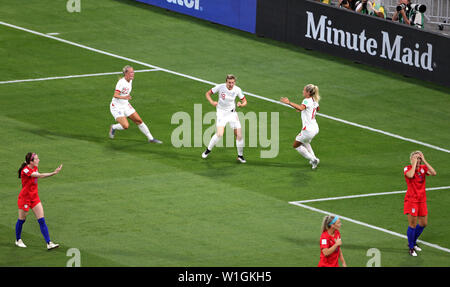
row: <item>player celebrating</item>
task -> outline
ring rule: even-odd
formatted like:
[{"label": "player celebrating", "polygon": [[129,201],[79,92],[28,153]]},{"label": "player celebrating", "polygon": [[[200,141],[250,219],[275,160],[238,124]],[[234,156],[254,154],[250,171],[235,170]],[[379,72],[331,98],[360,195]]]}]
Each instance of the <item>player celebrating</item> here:
[{"label": "player celebrating", "polygon": [[18,220],[16,224],[16,246],[24,248],[26,247],[21,238],[21,234],[23,223],[25,222],[29,209],[32,209],[39,223],[41,232],[47,244],[47,249],[50,250],[59,247],[59,244],[56,244],[51,241],[46,223],[44,217],[44,210],[38,195],[38,190],[37,179],[48,177],[58,174],[62,167],[62,164],[51,173],[38,173],[39,158],[37,154],[29,152],[25,157],[25,161],[18,170],[18,176],[22,181],[22,188],[19,194],[18,201]]},{"label": "player celebrating", "polygon": [[303,92],[304,99],[301,105],[293,103],[286,97],[282,97],[280,101],[293,107],[298,111],[301,111],[302,125],[302,130],[297,136],[293,144],[293,148],[297,150],[302,156],[309,160],[309,162],[312,166],[312,169],[316,169],[320,161],[315,155],[310,143],[315,136],[319,133],[319,128],[315,118],[316,113],[319,109],[319,100],[320,102],[319,88],[313,84],[309,84],[304,87]]},{"label": "player celebrating", "polygon": [[436,172],[432,166],[426,161],[422,152],[420,151],[415,151],[410,154],[411,165],[405,166],[404,171],[405,178],[407,185],[407,190],[404,201],[404,214],[407,214],[408,218],[408,225],[407,234],[409,250],[409,254],[412,256],[417,256],[416,251],[421,251],[421,248],[417,245],[416,241],[427,225],[427,213],[428,215],[426,200],[426,185],[425,187],[426,176],[430,175],[435,176]]},{"label": "player celebrating", "polygon": [[142,120],[139,115],[131,105],[129,102],[132,98],[130,95],[132,88],[132,82],[134,78],[134,69],[130,66],[126,65],[123,69],[123,77],[117,82],[114,95],[110,104],[110,111],[114,118],[118,123],[110,126],[109,136],[112,140],[114,138],[116,130],[123,130],[129,128],[129,123],[127,119],[129,117],[138,127],[141,132],[147,137],[149,142],[152,143],[162,144],[162,141],[154,138],[150,132],[146,124]]},{"label": "player celebrating", "polygon": [[322,234],[320,238],[320,248],[321,252],[318,267],[339,267],[339,258],[341,262],[343,267],[347,267],[341,248],[342,243],[341,236],[339,230],[341,227],[341,221],[338,216],[329,215],[324,217],[322,224]]},{"label": "player celebrating", "polygon": [[[247,101],[240,88],[235,85],[236,79],[234,75],[230,74],[226,76],[226,83],[217,85],[206,92],[206,98],[217,110],[216,114],[217,118],[216,123],[217,131],[211,139],[207,149],[202,154],[202,158],[206,158],[217,143],[223,136],[226,124],[229,123],[235,134],[236,138],[236,143],[238,155],[237,160],[242,163],[247,163],[243,156],[244,141],[242,137],[241,126],[237,113],[236,114],[235,98],[239,97],[240,101],[237,103],[237,107],[243,107],[247,105]],[[210,95],[218,93],[218,101],[213,101]]]}]

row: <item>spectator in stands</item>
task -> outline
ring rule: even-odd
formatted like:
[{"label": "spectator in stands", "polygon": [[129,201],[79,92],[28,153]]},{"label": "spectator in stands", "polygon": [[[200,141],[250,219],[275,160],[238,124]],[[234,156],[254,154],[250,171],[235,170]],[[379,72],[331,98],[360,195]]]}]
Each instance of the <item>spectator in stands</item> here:
[{"label": "spectator in stands", "polygon": [[380,0],[374,0],[373,5],[373,9],[374,7],[375,11],[378,11],[377,16],[382,17],[380,18],[385,18],[386,20],[386,15],[385,11],[384,6],[381,5]]},{"label": "spectator in stands", "polygon": [[339,0],[339,7],[348,8],[346,9],[352,10],[354,11],[356,7],[356,0]]},{"label": "spectator in stands", "polygon": [[393,21],[398,21],[401,23],[406,23],[404,24],[410,25],[411,23],[409,19],[410,19],[411,9],[410,4],[411,4],[410,0],[399,0],[397,8],[392,18]]},{"label": "spectator in stands", "polygon": [[330,4],[330,0],[316,0],[316,2],[320,2],[326,4]]},{"label": "spectator in stands", "polygon": [[411,4],[411,0],[399,0],[398,5],[394,14],[392,18],[393,21],[398,21],[406,24],[415,26],[419,28],[424,28],[424,18],[423,14],[426,10],[426,6],[419,4]]},{"label": "spectator in stands", "polygon": [[356,1],[356,6],[355,11],[359,13],[371,15],[379,17],[384,18],[384,13],[383,13],[379,11],[374,8],[374,4],[370,1],[366,0],[362,0],[357,2]]}]

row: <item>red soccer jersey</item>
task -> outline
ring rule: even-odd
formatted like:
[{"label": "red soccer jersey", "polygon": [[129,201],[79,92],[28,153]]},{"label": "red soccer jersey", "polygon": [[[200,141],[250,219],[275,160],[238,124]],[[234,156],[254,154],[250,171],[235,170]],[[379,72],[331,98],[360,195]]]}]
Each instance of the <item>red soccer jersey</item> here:
[{"label": "red soccer jersey", "polygon": [[418,169],[417,168],[415,172],[413,178],[407,178],[406,174],[413,166],[409,165],[404,168],[404,172],[405,178],[407,185],[407,191],[405,197],[405,201],[414,202],[426,202],[426,194],[425,187],[426,177],[428,174],[428,169],[426,165],[420,165]]},{"label": "red soccer jersey", "polygon": [[332,236],[326,231],[323,232],[320,238],[320,260],[318,266],[319,267],[339,267],[339,263],[340,247],[337,247],[335,251],[331,254],[327,256],[324,255],[322,251],[325,248],[330,248],[335,244],[336,240],[336,239],[340,238],[340,233],[337,229],[336,231],[335,229],[334,236]]},{"label": "red soccer jersey", "polygon": [[37,196],[38,194],[38,189],[37,178],[35,177],[31,177],[31,174],[38,171],[38,170],[37,166],[32,169],[30,167],[26,166],[21,170],[22,189],[20,193],[23,197],[31,198]]}]

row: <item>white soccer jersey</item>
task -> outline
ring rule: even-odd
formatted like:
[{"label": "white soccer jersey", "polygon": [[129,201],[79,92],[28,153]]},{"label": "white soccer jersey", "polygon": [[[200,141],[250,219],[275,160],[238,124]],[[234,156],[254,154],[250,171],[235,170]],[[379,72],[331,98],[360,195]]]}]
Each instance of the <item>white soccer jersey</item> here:
[{"label": "white soccer jersey", "polygon": [[221,109],[223,110],[230,111],[235,109],[235,98],[238,97],[243,100],[244,96],[240,87],[234,86],[232,90],[228,90],[225,83],[224,84],[220,84],[216,86],[211,89],[214,94],[218,92],[218,102],[217,109]]},{"label": "white soccer jersey", "polygon": [[312,99],[314,98],[305,98],[301,104],[306,106],[306,108],[305,109],[301,111],[301,115],[303,127],[303,129],[312,130],[318,130],[318,125],[315,118],[317,109],[320,105]]},{"label": "white soccer jersey", "polygon": [[[129,82],[123,78],[122,78],[117,82],[116,86],[115,91],[119,91],[121,93],[118,95],[122,96],[126,96],[130,95],[132,88],[132,80]],[[123,99],[119,99],[114,97],[113,96],[112,103],[119,106],[124,106],[128,105],[128,100]]]}]

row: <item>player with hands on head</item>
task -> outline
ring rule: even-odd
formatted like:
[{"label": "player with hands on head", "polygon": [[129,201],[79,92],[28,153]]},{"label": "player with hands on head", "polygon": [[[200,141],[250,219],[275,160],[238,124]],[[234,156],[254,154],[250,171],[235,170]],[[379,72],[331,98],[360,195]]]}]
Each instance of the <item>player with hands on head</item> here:
[{"label": "player with hands on head", "polygon": [[404,168],[404,174],[407,185],[407,191],[404,200],[404,212],[408,217],[408,224],[407,233],[409,252],[410,256],[417,256],[416,251],[421,251],[421,248],[417,244],[417,240],[428,223],[428,212],[426,198],[426,176],[435,176],[436,172],[432,166],[427,161],[421,151],[415,151],[410,154],[410,162],[412,163]]}]

